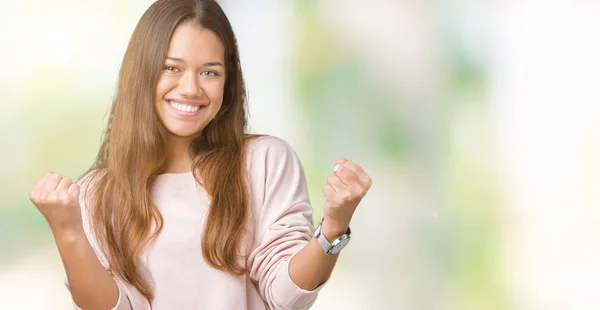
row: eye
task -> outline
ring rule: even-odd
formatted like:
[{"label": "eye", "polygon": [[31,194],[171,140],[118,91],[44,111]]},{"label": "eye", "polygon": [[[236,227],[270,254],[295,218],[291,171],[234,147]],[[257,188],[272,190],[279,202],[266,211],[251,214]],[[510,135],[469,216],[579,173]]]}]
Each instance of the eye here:
[{"label": "eye", "polygon": [[204,76],[215,77],[219,75],[218,72],[214,71],[204,71],[200,74]]},{"label": "eye", "polygon": [[172,72],[180,72],[180,71],[177,67],[171,66],[166,66],[165,65],[164,70]]}]

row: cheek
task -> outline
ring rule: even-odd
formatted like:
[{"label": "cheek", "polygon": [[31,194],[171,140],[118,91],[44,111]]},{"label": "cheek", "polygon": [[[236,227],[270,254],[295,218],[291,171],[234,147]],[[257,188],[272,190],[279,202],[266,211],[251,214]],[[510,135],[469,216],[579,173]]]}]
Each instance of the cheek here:
[{"label": "cheek", "polygon": [[172,84],[167,77],[163,76],[159,78],[156,88],[156,98],[157,100],[161,100],[168,91],[172,88],[171,85]]},{"label": "cheek", "polygon": [[206,94],[210,99],[212,103],[222,104],[221,103],[223,98],[224,84],[225,83],[211,83],[207,85],[205,85],[204,90]]}]

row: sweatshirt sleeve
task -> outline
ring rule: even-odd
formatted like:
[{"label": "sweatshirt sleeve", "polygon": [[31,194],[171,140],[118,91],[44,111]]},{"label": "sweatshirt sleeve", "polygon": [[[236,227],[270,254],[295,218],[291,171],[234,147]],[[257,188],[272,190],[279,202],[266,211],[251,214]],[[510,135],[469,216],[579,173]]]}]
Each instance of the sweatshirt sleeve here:
[{"label": "sweatshirt sleeve", "polygon": [[313,233],[312,208],[310,204],[304,171],[302,165],[292,147],[283,140],[273,137],[262,137],[252,142],[250,172],[253,200],[255,211],[253,218],[255,222],[253,247],[248,258],[248,265],[251,279],[255,282],[264,301],[273,309],[309,309],[315,301],[322,285],[311,291],[304,290],[295,284],[290,276],[288,266],[291,258],[311,240]]},{"label": "sweatshirt sleeve", "polygon": [[[92,172],[82,178],[78,183],[80,186],[80,196],[79,200],[81,209],[83,228],[86,236],[91,246],[100,262],[107,272],[111,273],[110,266],[106,257],[102,251],[91,228],[88,210],[86,203],[85,194],[90,187],[95,173]],[[141,310],[150,309],[150,305],[147,299],[132,285],[113,275],[113,277],[119,289],[119,296],[117,304],[110,310]],[[74,309],[81,310],[81,308],[75,304],[74,299],[73,301]],[[65,280],[65,284],[68,290],[69,288],[69,284],[66,278]]]}]

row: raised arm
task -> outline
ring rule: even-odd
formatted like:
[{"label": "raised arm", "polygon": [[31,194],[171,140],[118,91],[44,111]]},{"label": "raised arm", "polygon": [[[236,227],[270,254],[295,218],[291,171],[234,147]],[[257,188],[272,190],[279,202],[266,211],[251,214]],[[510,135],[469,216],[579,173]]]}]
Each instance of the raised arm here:
[{"label": "raised arm", "polygon": [[[314,303],[323,283],[328,279],[336,263],[337,255],[327,255],[313,237],[312,208],[310,204],[304,171],[299,159],[289,144],[282,140],[274,137],[263,137],[253,142],[251,161],[252,190],[255,202],[258,206],[254,245],[248,260],[251,278],[256,281],[262,297],[273,309],[308,309]],[[325,196],[334,209],[328,208],[335,217],[327,217],[322,227],[324,235],[328,238],[335,238],[341,230],[348,227],[349,219],[346,215],[354,211],[347,208],[353,206],[343,202],[352,197]],[[337,213],[341,206],[345,212]],[[343,189],[332,183],[342,193]],[[330,219],[338,219],[337,223]]]},{"label": "raised arm", "polygon": [[150,308],[149,301],[130,284],[112,275],[108,261],[100,249],[89,224],[89,219],[86,208],[85,193],[92,178],[90,173],[77,184],[73,184],[71,180],[55,173],[48,172],[38,179],[30,193],[30,199],[46,219],[54,236],[67,276],[67,284],[73,299],[73,303],[76,309],[146,310]]},{"label": "raised arm", "polygon": [[37,180],[30,193],[30,199],[46,219],[54,236],[66,272],[70,290],[75,304],[80,308],[91,309],[113,309],[119,300],[119,289],[112,277],[103,267],[91,246],[85,234],[83,227],[81,210],[79,202],[80,189],[78,185],[72,183],[71,179],[64,177],[57,173],[47,172]]},{"label": "raised arm", "polygon": [[[323,190],[326,201],[324,208],[324,216],[321,228],[321,232],[329,243],[348,232],[350,221],[356,208],[371,186],[371,179],[360,166],[343,158],[338,158],[334,170],[329,176]],[[306,290],[312,290],[329,279],[337,260],[339,254],[327,254],[314,237],[307,245],[292,258],[289,267],[290,276],[297,285]]]}]

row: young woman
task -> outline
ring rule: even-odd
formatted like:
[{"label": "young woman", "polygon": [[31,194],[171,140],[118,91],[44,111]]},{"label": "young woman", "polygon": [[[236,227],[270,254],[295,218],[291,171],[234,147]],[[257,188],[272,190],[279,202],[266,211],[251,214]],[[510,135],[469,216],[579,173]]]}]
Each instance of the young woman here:
[{"label": "young woman", "polygon": [[67,281],[75,306],[81,309],[307,309],[313,304],[322,285],[330,276],[339,252],[350,238],[349,224],[356,207],[371,185],[370,177],[356,164],[342,158],[338,159],[323,191],[326,199],[324,217],[315,233],[303,167],[292,149],[286,142],[274,137],[246,134],[246,99],[236,40],[229,21],[217,3],[210,0],[158,0],[145,12],[134,31],[121,67],[117,92],[96,162],[77,184],[57,173],[48,172],[39,179],[31,190],[30,198],[49,223],[66,270]]}]

